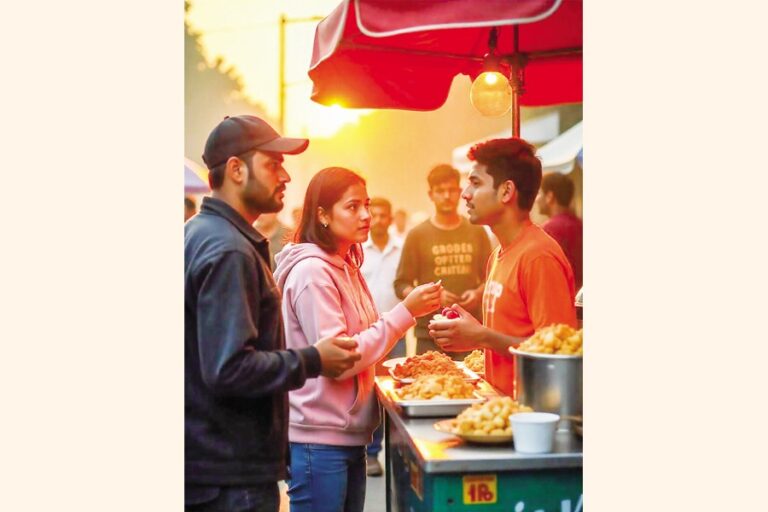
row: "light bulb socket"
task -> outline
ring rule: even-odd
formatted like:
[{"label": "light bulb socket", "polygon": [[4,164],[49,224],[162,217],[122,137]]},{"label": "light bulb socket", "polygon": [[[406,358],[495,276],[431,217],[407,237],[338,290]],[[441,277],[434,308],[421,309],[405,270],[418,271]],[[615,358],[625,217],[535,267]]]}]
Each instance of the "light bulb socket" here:
[{"label": "light bulb socket", "polygon": [[483,58],[483,72],[499,72],[503,74],[502,68],[502,64],[503,60],[500,56],[492,52],[486,53]]}]

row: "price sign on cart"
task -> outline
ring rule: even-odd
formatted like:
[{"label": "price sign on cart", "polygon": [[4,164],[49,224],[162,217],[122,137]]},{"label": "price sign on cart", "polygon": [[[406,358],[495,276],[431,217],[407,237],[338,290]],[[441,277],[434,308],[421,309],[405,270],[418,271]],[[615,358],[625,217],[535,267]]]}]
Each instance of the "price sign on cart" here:
[{"label": "price sign on cart", "polygon": [[496,474],[486,474],[484,475],[470,475],[462,477],[463,489],[463,502],[465,505],[474,504],[493,504],[497,502],[497,478]]}]

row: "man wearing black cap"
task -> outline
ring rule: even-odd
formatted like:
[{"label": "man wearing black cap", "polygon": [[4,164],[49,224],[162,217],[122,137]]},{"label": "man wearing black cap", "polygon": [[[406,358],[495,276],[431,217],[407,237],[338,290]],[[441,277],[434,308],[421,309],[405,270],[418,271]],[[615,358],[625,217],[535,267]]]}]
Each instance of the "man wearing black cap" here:
[{"label": "man wearing black cap", "polygon": [[335,378],[361,358],[352,339],[327,338],[303,350],[286,350],[280,307],[280,295],[270,271],[268,241],[251,226],[261,213],[280,211],[286,184],[291,180],[283,166],[283,154],[299,154],[307,148],[309,140],[284,138],[257,116],[226,117],[210,134],[202,157],[208,167],[212,197],[204,197],[199,213],[185,224],[185,508],[190,511],[278,511],[279,505],[277,482],[286,478],[287,428],[287,391],[301,387],[307,379],[321,375]]}]

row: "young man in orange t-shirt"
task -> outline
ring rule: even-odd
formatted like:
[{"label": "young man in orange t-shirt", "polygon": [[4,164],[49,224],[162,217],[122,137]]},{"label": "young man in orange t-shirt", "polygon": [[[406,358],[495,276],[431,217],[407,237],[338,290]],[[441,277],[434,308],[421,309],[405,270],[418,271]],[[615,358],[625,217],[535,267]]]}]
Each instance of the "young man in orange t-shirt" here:
[{"label": "young man in orange t-shirt", "polygon": [[532,145],[518,138],[492,140],[474,146],[468,153],[469,159],[476,162],[461,197],[467,202],[471,223],[488,225],[501,243],[489,257],[487,278],[483,296],[483,323],[478,322],[458,305],[451,306],[460,313],[460,319],[432,322],[429,326],[429,334],[445,351],[465,351],[479,348],[486,349],[486,380],[502,391],[514,397],[514,360],[508,349],[515,346],[541,328],[556,323],[562,323],[577,327],[573,270],[558,243],[530,221],[530,212],[540,187],[542,176],[541,164]]}]

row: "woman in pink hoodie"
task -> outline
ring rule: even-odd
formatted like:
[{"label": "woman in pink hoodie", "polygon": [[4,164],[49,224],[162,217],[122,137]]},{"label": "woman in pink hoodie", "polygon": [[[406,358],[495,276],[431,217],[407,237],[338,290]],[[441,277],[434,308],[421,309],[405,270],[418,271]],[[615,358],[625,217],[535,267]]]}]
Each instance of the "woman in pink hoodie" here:
[{"label": "woman in pink hoodie", "polygon": [[400,303],[391,310],[380,315],[359,269],[363,258],[361,243],[367,239],[370,225],[369,200],[364,181],[360,176],[344,168],[334,167],[322,170],[313,177],[307,190],[301,219],[292,243],[277,254],[275,277],[283,295],[282,310],[288,348],[299,349],[329,336],[350,336],[356,340],[362,357],[351,369],[335,379],[320,377],[307,382],[303,388],[289,392],[290,415],[289,434],[291,457],[291,474],[288,491],[292,512],[362,512],[364,503],[366,483],[366,448],[380,420],[378,403],[374,393],[374,366],[415,323],[415,319],[439,308],[441,285],[430,283],[417,287]]}]

